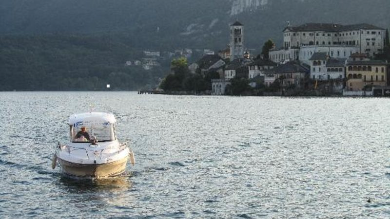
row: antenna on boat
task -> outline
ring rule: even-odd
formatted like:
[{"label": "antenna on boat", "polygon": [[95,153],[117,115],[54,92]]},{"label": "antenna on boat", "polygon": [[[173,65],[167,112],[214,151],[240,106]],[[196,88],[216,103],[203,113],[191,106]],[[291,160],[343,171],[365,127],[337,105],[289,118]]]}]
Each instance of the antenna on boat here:
[{"label": "antenna on boat", "polygon": [[93,106],[94,107],[92,103],[91,105],[90,103],[89,108],[90,114],[93,110]]}]

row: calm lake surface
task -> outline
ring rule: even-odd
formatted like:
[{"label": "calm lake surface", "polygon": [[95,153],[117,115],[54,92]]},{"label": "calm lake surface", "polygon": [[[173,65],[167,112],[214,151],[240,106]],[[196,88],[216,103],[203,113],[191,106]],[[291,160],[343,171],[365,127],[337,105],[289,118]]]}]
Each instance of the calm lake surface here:
[{"label": "calm lake surface", "polygon": [[[24,218],[28,217],[47,218],[390,218],[390,99],[366,98],[300,98],[138,95],[134,92],[1,92],[0,97],[0,176],[0,218]],[[118,118],[117,135],[122,140],[130,139],[137,163],[133,168],[129,163],[127,176],[98,181],[70,179],[62,176],[59,169],[51,170],[51,160],[56,142],[67,142],[67,119],[73,113],[89,111],[90,105],[97,111],[113,112]]]}]

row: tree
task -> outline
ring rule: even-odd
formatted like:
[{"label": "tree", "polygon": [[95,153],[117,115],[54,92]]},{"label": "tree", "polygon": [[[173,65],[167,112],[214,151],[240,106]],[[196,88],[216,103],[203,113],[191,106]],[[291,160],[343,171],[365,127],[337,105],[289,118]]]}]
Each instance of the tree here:
[{"label": "tree", "polygon": [[187,59],[183,57],[180,58],[171,60],[171,69],[174,73],[178,81],[182,84],[185,78],[188,76],[189,72],[187,63]]},{"label": "tree", "polygon": [[267,91],[273,92],[277,92],[280,91],[281,87],[281,83],[280,79],[276,79],[267,89]]},{"label": "tree", "polygon": [[262,54],[264,59],[267,60],[269,59],[269,51],[275,47],[275,45],[273,41],[269,39],[269,40],[265,42],[262,48],[262,50],[261,54]]},{"label": "tree", "polygon": [[241,78],[235,78],[231,80],[231,93],[234,95],[241,95],[246,93],[250,91],[251,91],[252,88],[249,86],[248,81],[247,79]]},{"label": "tree", "polygon": [[183,57],[181,57],[177,59],[173,59],[171,62],[171,68],[176,69],[174,68],[178,68],[187,67],[188,66],[187,61],[187,59]]},{"label": "tree", "polygon": [[210,72],[206,73],[205,77],[204,78],[206,89],[207,90],[212,90],[212,80],[215,79],[220,79],[220,76],[218,72],[212,71],[214,72]]},{"label": "tree", "polygon": [[375,59],[380,60],[385,60],[390,61],[390,47],[389,32],[387,28],[385,37],[384,42],[384,48],[382,52],[383,53],[375,54]]},{"label": "tree", "polygon": [[166,91],[178,91],[182,89],[182,84],[174,74],[170,74],[165,78],[164,78],[160,85],[160,88]]},{"label": "tree", "polygon": [[190,91],[194,91],[198,92],[206,90],[207,88],[205,81],[202,77],[203,76],[196,74],[192,74],[194,75],[189,75],[184,81],[184,86],[185,90]]}]

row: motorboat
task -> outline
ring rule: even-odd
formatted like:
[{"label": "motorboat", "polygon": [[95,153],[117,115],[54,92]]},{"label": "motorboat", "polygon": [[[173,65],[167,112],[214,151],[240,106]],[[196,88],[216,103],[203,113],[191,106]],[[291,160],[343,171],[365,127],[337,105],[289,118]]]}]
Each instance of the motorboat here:
[{"label": "motorboat", "polygon": [[87,177],[102,178],[116,176],[120,175],[125,172],[128,161],[135,165],[134,155],[127,142],[123,143],[119,142],[116,135],[115,128],[116,120],[113,114],[101,112],[89,112],[71,115],[68,122],[69,128],[69,142],[65,144],[58,143],[56,147],[52,162],[53,170],[58,163],[62,172],[68,175],[79,177]]}]

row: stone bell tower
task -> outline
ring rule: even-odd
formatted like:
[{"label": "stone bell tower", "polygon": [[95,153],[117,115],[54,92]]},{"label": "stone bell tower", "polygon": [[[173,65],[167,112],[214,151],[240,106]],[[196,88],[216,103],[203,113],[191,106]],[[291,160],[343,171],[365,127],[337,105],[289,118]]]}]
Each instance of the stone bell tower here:
[{"label": "stone bell tower", "polygon": [[239,58],[243,58],[244,52],[244,27],[240,22],[236,21],[235,23],[230,26],[230,45],[229,43],[230,49],[230,60],[232,61],[235,59]]}]

